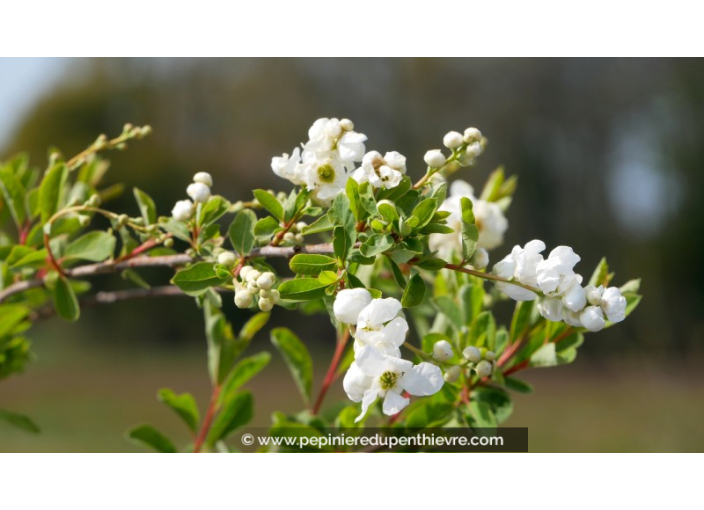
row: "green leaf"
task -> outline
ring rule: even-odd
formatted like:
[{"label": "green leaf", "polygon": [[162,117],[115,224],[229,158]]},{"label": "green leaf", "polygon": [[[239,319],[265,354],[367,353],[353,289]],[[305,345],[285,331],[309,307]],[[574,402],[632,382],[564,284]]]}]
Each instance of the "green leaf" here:
[{"label": "green leaf", "polygon": [[223,384],[221,394],[220,401],[224,400],[226,395],[229,395],[235,392],[268,365],[271,355],[267,352],[262,352],[244,359],[237,363]]},{"label": "green leaf", "polygon": [[8,304],[0,305],[0,338],[13,334],[18,326],[23,322],[30,312],[30,309],[22,305]]},{"label": "green leaf", "polygon": [[46,223],[54,213],[58,211],[60,206],[65,184],[68,176],[68,169],[64,163],[58,163],[47,171],[39,187],[39,196],[38,203],[42,222]]},{"label": "green leaf", "polygon": [[414,229],[420,229],[429,223],[432,219],[438,206],[436,198],[424,199],[414,208],[411,216],[418,218],[418,224]]},{"label": "green leaf", "polygon": [[462,314],[456,303],[448,296],[440,296],[431,300],[435,304],[436,308],[446,316],[457,330],[461,329],[463,325]]},{"label": "green leaf", "polygon": [[322,271],[335,269],[337,265],[336,259],[324,255],[312,254],[297,254],[290,261],[289,265],[293,273],[309,275],[317,275]]},{"label": "green leaf", "polygon": [[368,238],[360,248],[360,252],[366,257],[372,257],[387,251],[394,247],[394,243],[393,239],[390,235],[374,234]]},{"label": "green leaf", "polygon": [[362,204],[359,192],[359,184],[355,180],[351,178],[347,180],[346,187],[346,194],[349,200],[350,209],[354,216],[356,221],[363,221],[368,215]]},{"label": "green leaf", "polygon": [[516,392],[520,393],[529,394],[533,392],[533,386],[528,383],[511,377],[506,377],[504,381],[507,388]]},{"label": "green leaf", "polygon": [[199,262],[177,272],[170,282],[176,285],[185,293],[192,296],[198,296],[204,293],[211,287],[220,285],[225,283],[226,279],[219,277],[212,262]]},{"label": "green leaf", "polygon": [[24,254],[13,262],[9,261],[12,256],[8,257],[8,263],[12,269],[17,269],[29,265],[37,267],[43,266],[46,264],[47,250],[43,248],[39,250],[32,250]]},{"label": "green leaf", "polygon": [[202,226],[214,227],[211,225],[229,211],[230,203],[225,199],[219,196],[213,196],[203,205],[199,219],[199,224]]},{"label": "green leaf", "polygon": [[59,277],[56,281],[52,294],[55,308],[58,314],[64,319],[72,322],[78,320],[80,313],[79,304],[74,291],[71,286],[68,280],[63,277]]},{"label": "green leaf", "polygon": [[462,231],[461,233],[462,241],[463,260],[467,261],[470,260],[475,251],[479,233],[475,223],[475,219],[472,208],[472,203],[470,199],[462,196],[461,201]]},{"label": "green leaf", "polygon": [[511,324],[510,335],[511,342],[517,341],[526,335],[532,323],[532,319],[534,312],[534,301],[524,301],[522,302],[518,302],[517,301]]},{"label": "green leaf", "polygon": [[240,331],[239,336],[240,341],[250,342],[253,338],[267,323],[270,317],[270,313],[261,312],[256,314],[247,321]]},{"label": "green leaf", "polygon": [[474,428],[495,428],[497,425],[497,421],[491,409],[490,405],[485,402],[474,399],[471,401],[469,406],[470,410],[470,414],[468,417],[469,424]]},{"label": "green leaf", "polygon": [[115,249],[116,241],[115,236],[103,231],[92,231],[71,242],[66,249],[63,256],[63,261],[78,260],[85,260],[95,262],[101,262],[113,255]]},{"label": "green leaf", "polygon": [[405,422],[406,428],[422,428],[439,426],[448,421],[451,416],[454,405],[450,403],[436,403],[426,399],[420,401],[409,410]]},{"label": "green leaf", "polygon": [[245,392],[228,395],[220,406],[220,410],[214,420],[206,439],[206,443],[210,448],[218,441],[225,439],[234,431],[248,423],[252,419],[254,414],[253,405],[253,398],[251,392],[247,391]]},{"label": "green leaf", "polygon": [[495,350],[495,337],[496,329],[495,320],[491,312],[486,311],[479,314],[473,321],[470,326],[470,330],[466,340],[466,345],[480,347],[485,347],[489,350]]},{"label": "green leaf", "polygon": [[283,282],[278,288],[281,298],[292,301],[305,301],[320,298],[325,296],[325,289],[330,285],[315,278],[298,278]]},{"label": "green leaf", "polygon": [[255,189],[253,193],[258,202],[279,221],[283,221],[284,217],[284,208],[277,198],[267,191],[262,189]]},{"label": "green leaf", "polygon": [[38,434],[40,431],[39,427],[28,417],[5,409],[0,409],[0,420],[2,420],[17,428],[33,434]]},{"label": "green leaf", "polygon": [[240,256],[245,256],[249,254],[254,246],[256,239],[254,229],[257,219],[253,211],[245,209],[238,213],[229,228],[228,233],[233,246]]},{"label": "green leaf", "polygon": [[150,289],[151,287],[147,281],[137,272],[131,269],[127,269],[121,272],[121,277],[126,280],[129,280],[134,283],[138,286],[145,289]]},{"label": "green leaf", "polygon": [[258,220],[254,228],[254,232],[257,237],[266,236],[272,236],[275,230],[280,227],[279,222],[273,216],[267,216],[263,218]]},{"label": "green leaf", "polygon": [[387,260],[391,268],[392,274],[397,285],[402,289],[406,289],[407,283],[404,275],[400,268],[392,258],[387,256]]},{"label": "green leaf", "polygon": [[155,204],[152,198],[146,193],[135,187],[133,190],[134,195],[140,210],[141,215],[146,225],[151,225],[155,223],[157,218],[157,213]]},{"label": "green leaf", "polygon": [[198,430],[198,426],[200,421],[200,417],[196,402],[194,398],[191,394],[187,393],[177,395],[170,389],[164,388],[159,390],[157,396],[158,400],[172,409],[175,413],[179,415],[189,428],[194,433]]},{"label": "green leaf", "polygon": [[15,223],[20,230],[24,227],[25,217],[25,199],[26,195],[23,187],[8,165],[4,167],[0,168],[0,191]]},{"label": "green leaf", "polygon": [[422,277],[416,272],[410,279],[404,291],[401,301],[403,308],[412,308],[422,303],[426,292],[426,285]]},{"label": "green leaf", "polygon": [[303,227],[302,233],[305,235],[323,232],[331,230],[335,227],[331,220],[327,214],[323,215],[311,224],[304,228]]},{"label": "green leaf", "polygon": [[547,343],[533,353],[530,358],[530,366],[535,367],[549,367],[571,363],[576,358],[577,350],[573,347],[557,352],[556,345],[555,343]]},{"label": "green leaf", "polygon": [[392,223],[400,219],[398,213],[395,208],[390,204],[385,202],[378,204],[378,210],[380,214],[384,219],[388,223]]},{"label": "green leaf", "polygon": [[345,261],[353,243],[353,239],[349,237],[348,232],[343,226],[336,226],[333,231],[333,247],[335,255],[337,256],[339,261]]},{"label": "green leaf", "polygon": [[211,380],[213,384],[221,384],[229,374],[234,364],[236,357],[249,345],[249,341],[239,341],[234,335],[231,324],[227,321],[223,313],[210,300],[206,300],[203,306],[205,321],[205,329],[208,346],[208,367]]},{"label": "green leaf", "polygon": [[275,347],[279,350],[292,374],[298,388],[306,404],[310,400],[312,388],[312,360],[306,347],[296,335],[287,328],[275,328],[271,334],[271,340]]},{"label": "green leaf", "polygon": [[495,201],[500,198],[499,191],[505,179],[503,167],[499,167],[490,174],[479,199],[491,202]]},{"label": "green leaf", "polygon": [[177,450],[173,443],[160,432],[152,426],[144,424],[136,427],[127,432],[127,437],[134,442],[153,449],[158,452],[165,453],[176,453]]},{"label": "green leaf", "polygon": [[592,275],[589,281],[589,285],[592,285],[596,287],[603,285],[607,288],[609,281],[609,270],[607,262],[605,257],[600,260],[600,261]]}]

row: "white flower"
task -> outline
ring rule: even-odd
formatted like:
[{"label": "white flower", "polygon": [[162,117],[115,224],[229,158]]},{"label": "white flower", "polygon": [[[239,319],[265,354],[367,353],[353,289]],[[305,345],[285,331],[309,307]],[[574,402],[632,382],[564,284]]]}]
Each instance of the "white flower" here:
[{"label": "white flower", "polygon": [[508,227],[508,222],[501,209],[497,204],[476,198],[472,186],[463,180],[455,180],[450,187],[450,194],[439,208],[440,211],[451,212],[447,219],[447,225],[455,230],[456,234],[431,234],[429,241],[431,250],[439,250],[445,247],[459,251],[461,244],[461,200],[464,196],[472,201],[476,224],[479,231],[477,247],[488,250],[494,249],[503,243],[503,237]]},{"label": "white flower", "polygon": [[482,135],[479,129],[472,127],[465,129],[463,139],[464,137],[464,142],[470,144],[474,142],[478,142],[482,139]]},{"label": "white flower", "polygon": [[361,167],[354,171],[350,176],[359,183],[368,182],[375,188],[383,187],[388,188],[394,188],[400,183],[406,171],[406,157],[395,151],[388,152],[382,157],[380,153],[376,151],[371,151],[363,156]]},{"label": "white flower", "polygon": [[213,181],[212,177],[209,173],[205,172],[199,172],[194,175],[193,180],[193,181],[197,183],[201,183],[209,187],[213,186]]},{"label": "white flower", "polygon": [[556,298],[546,297],[539,300],[537,306],[538,310],[542,316],[548,320],[556,322],[563,320],[563,304],[561,300]]},{"label": "white flower", "polygon": [[620,290],[616,287],[610,287],[606,289],[602,286],[596,287],[590,285],[585,288],[585,290],[589,304],[599,307],[611,322],[616,323],[625,320],[625,310],[627,303],[626,299],[622,295]]},{"label": "white flower", "polygon": [[463,356],[469,361],[474,363],[478,363],[481,359],[481,351],[477,347],[473,346],[467,346],[463,351]]},{"label": "white flower", "polygon": [[359,312],[355,334],[356,341],[354,346],[355,352],[367,345],[373,346],[386,355],[400,357],[400,352],[399,348],[405,340],[409,327],[407,321],[400,314],[402,306],[400,302],[392,297],[383,299],[374,299]]},{"label": "white flower", "polygon": [[300,185],[304,184],[303,173],[300,164],[301,162],[300,149],[295,147],[290,157],[286,152],[280,157],[272,157],[271,167],[275,174],[290,181],[295,185]]},{"label": "white flower", "polygon": [[177,201],[172,210],[172,216],[175,220],[183,222],[188,221],[191,217],[193,213],[194,205],[190,200],[180,200],[182,201]]},{"label": "white flower", "polygon": [[211,193],[210,188],[206,185],[200,182],[196,182],[188,185],[186,192],[193,201],[199,203],[203,203],[207,202],[210,197]]},{"label": "white flower", "polygon": [[563,292],[562,300],[567,309],[568,309],[572,312],[579,312],[587,305],[587,296],[584,288],[580,286],[581,280],[581,275],[576,275],[577,277],[569,287]]},{"label": "white flower", "polygon": [[444,380],[449,383],[453,383],[457,381],[461,373],[461,367],[455,365],[446,370],[444,376]]},{"label": "white flower", "polygon": [[245,289],[241,289],[236,291],[234,299],[235,305],[239,308],[247,308],[252,305],[253,299],[253,295]]},{"label": "white flower", "polygon": [[537,267],[537,285],[543,292],[548,293],[558,291],[558,288],[566,290],[572,283],[576,276],[573,268],[581,259],[570,247],[564,246],[558,246],[550,252],[548,258],[541,261]]},{"label": "white flower", "polygon": [[272,310],[274,305],[274,301],[269,298],[260,297],[258,301],[258,306],[262,312],[268,312]]},{"label": "white flower", "polygon": [[395,415],[408,405],[409,399],[400,395],[405,391],[411,395],[420,396],[428,396],[436,393],[441,389],[444,382],[442,372],[437,366],[424,362],[414,366],[411,362],[396,357],[386,356],[373,346],[365,346],[358,352],[343,381],[343,387],[349,398],[354,402],[362,402],[362,408],[361,413],[355,421],[360,421],[377,398],[384,398],[382,410],[387,416]]},{"label": "white flower", "polygon": [[275,282],[275,275],[271,272],[266,272],[257,278],[256,285],[258,288],[269,291]]},{"label": "white flower", "polygon": [[439,168],[445,165],[446,159],[441,150],[436,149],[434,150],[427,151],[424,157],[424,160],[427,165],[432,168]]},{"label": "white flower", "polygon": [[277,175],[290,181],[295,185],[306,186],[312,193],[313,199],[324,205],[329,205],[337,194],[343,191],[350,173],[354,168],[354,163],[361,160],[365,150],[364,143],[366,136],[351,130],[352,123],[348,120],[322,118],[315,121],[308,132],[309,140],[303,146],[303,150],[296,148],[289,158],[288,154],[272,158],[271,168]]},{"label": "white flower", "polygon": [[583,327],[580,317],[580,313],[572,312],[568,310],[564,310],[563,317],[564,322],[571,326],[576,327]]},{"label": "white flower", "polygon": [[455,131],[451,131],[446,134],[443,138],[443,144],[448,148],[452,150],[457,148],[461,146],[464,142],[463,135]]},{"label": "white flower", "polygon": [[236,260],[235,254],[229,251],[224,251],[218,255],[217,259],[219,264],[226,266],[231,266],[235,264]]},{"label": "white flower", "polygon": [[356,324],[360,313],[365,307],[371,303],[372,297],[370,293],[366,289],[360,288],[355,289],[345,289],[339,292],[336,297],[333,305],[333,309],[335,316],[339,322],[346,324]]},{"label": "white flower", "polygon": [[597,306],[587,306],[581,313],[579,318],[583,327],[584,327],[590,331],[595,332],[599,331],[604,328],[605,322],[601,308]]},{"label": "white flower", "polygon": [[434,344],[433,349],[433,357],[439,361],[443,362],[448,360],[452,358],[454,354],[452,347],[448,341],[444,340],[440,340]]},{"label": "white flower", "polygon": [[487,377],[491,375],[492,369],[492,363],[486,360],[481,360],[475,368],[477,375],[481,378]]},{"label": "white flower", "polygon": [[[512,279],[529,286],[537,287],[537,266],[544,259],[540,253],[545,250],[545,245],[542,241],[536,240],[528,242],[523,249],[518,245],[514,246],[512,253],[493,266],[493,273],[503,278]],[[529,301],[534,299],[538,296],[533,292],[527,289],[505,282],[496,282],[497,288],[516,301]]]},{"label": "white flower", "polygon": [[474,253],[472,257],[471,263],[476,269],[480,270],[484,269],[488,266],[489,262],[489,255],[486,249],[482,248],[477,248]]}]

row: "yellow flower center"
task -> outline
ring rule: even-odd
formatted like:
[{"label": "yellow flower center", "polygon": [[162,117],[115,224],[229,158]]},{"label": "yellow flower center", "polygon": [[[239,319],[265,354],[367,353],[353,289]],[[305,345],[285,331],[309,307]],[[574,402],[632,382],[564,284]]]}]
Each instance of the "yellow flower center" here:
[{"label": "yellow flower center", "polygon": [[398,373],[390,371],[385,371],[380,377],[379,381],[382,389],[387,390],[394,388],[396,385],[399,375]]},{"label": "yellow flower center", "polygon": [[317,170],[318,178],[320,182],[328,184],[333,183],[335,179],[335,170],[330,164],[326,164],[321,166]]}]

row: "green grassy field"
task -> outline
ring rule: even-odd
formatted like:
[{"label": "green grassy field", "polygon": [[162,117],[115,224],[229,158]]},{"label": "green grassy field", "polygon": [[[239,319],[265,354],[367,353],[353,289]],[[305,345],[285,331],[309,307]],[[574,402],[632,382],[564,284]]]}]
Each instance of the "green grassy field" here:
[{"label": "green grassy field", "polygon": [[[74,340],[48,341],[36,341],[37,361],[30,366],[28,373],[2,382],[0,386],[0,406],[30,415],[42,428],[41,434],[34,436],[13,429],[0,422],[0,451],[7,452],[119,452],[144,450],[124,440],[125,430],[146,421],[160,428],[179,445],[189,440],[185,427],[155,397],[158,388],[170,387],[179,392],[190,391],[197,397],[202,411],[209,395],[204,349],[194,346],[179,349],[131,348],[124,351]],[[543,452],[578,451],[704,451],[704,377],[686,369],[676,375],[662,373],[646,362],[625,367],[603,362],[599,367],[579,357],[574,365],[530,372],[524,378],[536,386],[534,395],[515,395],[515,411],[507,425],[529,427],[530,451]],[[251,383],[257,401],[254,425],[267,426],[272,410],[295,411],[301,408],[298,393],[284,366],[276,356],[272,364]],[[318,353],[318,383],[322,377],[329,353]],[[330,394],[328,403],[344,396],[338,383]],[[270,347],[265,339],[259,344],[263,350]]]}]

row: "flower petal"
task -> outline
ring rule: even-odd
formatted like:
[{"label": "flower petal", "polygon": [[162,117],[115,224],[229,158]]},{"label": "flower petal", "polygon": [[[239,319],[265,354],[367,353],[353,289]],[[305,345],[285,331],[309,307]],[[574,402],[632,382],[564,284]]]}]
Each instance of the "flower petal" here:
[{"label": "flower petal", "polygon": [[385,397],[383,404],[383,413],[389,416],[395,415],[403,409],[410,403],[410,399],[402,397],[402,396],[392,391],[388,391]]},{"label": "flower petal", "polygon": [[430,363],[422,362],[404,374],[399,383],[400,387],[412,395],[421,396],[431,395],[437,393],[442,387],[444,382],[442,373],[439,367]]}]

